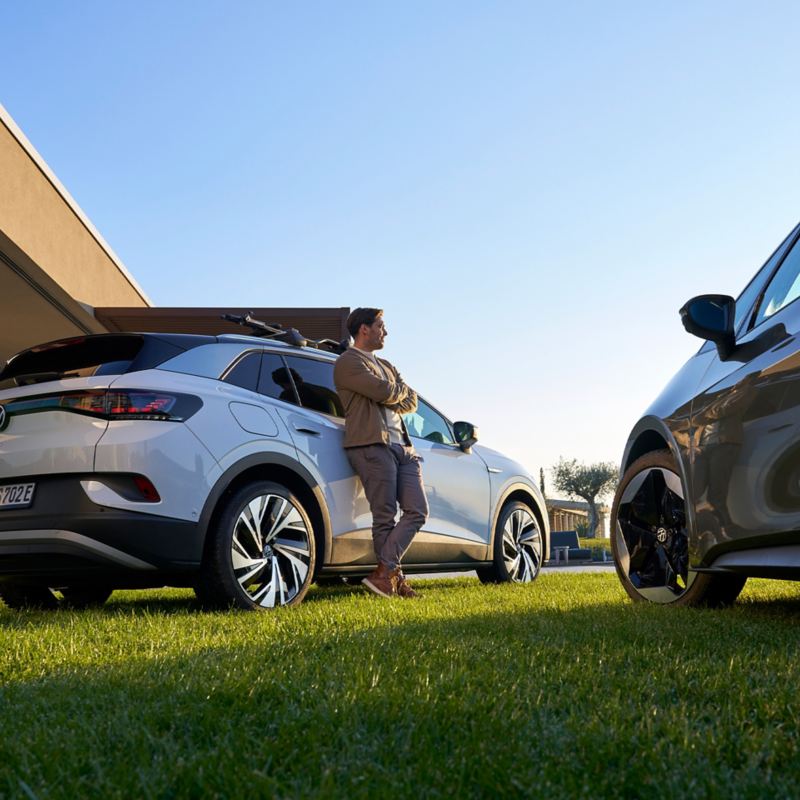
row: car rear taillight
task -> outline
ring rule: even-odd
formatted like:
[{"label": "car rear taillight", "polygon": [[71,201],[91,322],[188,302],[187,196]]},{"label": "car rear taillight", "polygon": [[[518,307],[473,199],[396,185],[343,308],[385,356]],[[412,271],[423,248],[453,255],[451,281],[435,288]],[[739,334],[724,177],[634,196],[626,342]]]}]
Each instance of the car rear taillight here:
[{"label": "car rear taillight", "polygon": [[178,393],[132,389],[121,390],[85,390],[16,399],[4,405],[6,412],[10,415],[15,415],[60,410],[112,420],[157,420],[179,422],[188,419],[203,406],[199,397]]},{"label": "car rear taillight", "polygon": [[123,392],[109,391],[106,398],[106,411],[110,418],[115,419],[124,418],[147,419],[172,419],[171,413],[178,403],[178,396],[166,393],[127,391]]}]

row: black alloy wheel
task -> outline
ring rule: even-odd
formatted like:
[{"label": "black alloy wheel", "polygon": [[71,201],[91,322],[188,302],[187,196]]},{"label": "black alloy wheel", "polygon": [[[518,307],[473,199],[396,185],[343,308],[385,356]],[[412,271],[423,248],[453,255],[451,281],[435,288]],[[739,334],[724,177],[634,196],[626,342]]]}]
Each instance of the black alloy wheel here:
[{"label": "black alloy wheel", "polygon": [[636,460],[625,473],[616,492],[611,514],[612,546],[617,574],[628,595],[635,600],[661,604],[718,606],[733,603],[743,587],[747,578],[733,574],[694,573],[689,567],[689,531],[687,522],[685,492],[672,454],[667,449],[647,454]]}]

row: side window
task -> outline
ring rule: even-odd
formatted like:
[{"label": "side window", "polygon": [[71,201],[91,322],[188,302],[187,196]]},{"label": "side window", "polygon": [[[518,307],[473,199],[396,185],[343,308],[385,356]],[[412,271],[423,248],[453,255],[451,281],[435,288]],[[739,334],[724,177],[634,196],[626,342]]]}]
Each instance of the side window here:
[{"label": "side window", "polygon": [[800,297],[800,246],[795,245],[786,257],[767,287],[756,315],[754,325],[758,325]]},{"label": "side window", "polygon": [[736,300],[734,328],[737,337],[746,332],[747,328],[747,322],[751,318],[754,304],[763,289],[765,283],[770,277],[776,266],[786,253],[794,239],[796,228],[786,238],[762,267]]},{"label": "side window", "polygon": [[334,363],[299,357],[287,356],[286,361],[289,368],[289,374],[293,381],[302,406],[317,411],[339,417],[344,417],[344,411],[333,381]]},{"label": "side window", "polygon": [[242,358],[222,376],[222,381],[253,391],[257,391],[261,358],[261,353],[249,353]]},{"label": "side window", "polygon": [[447,420],[420,398],[418,402],[418,406],[416,411],[403,416],[410,436],[442,444],[455,444],[453,435]]},{"label": "side window", "polygon": [[262,357],[260,377],[258,385],[258,392],[269,397],[293,404],[299,404],[291,377],[281,356],[277,354],[266,352]]}]

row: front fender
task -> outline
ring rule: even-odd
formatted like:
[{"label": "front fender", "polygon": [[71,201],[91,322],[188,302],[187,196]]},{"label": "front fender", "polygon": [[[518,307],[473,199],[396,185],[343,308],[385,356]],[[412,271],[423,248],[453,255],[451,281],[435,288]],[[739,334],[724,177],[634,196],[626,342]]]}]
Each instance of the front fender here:
[{"label": "front fender", "polygon": [[550,536],[549,517],[544,499],[536,486],[518,476],[508,479],[502,486],[497,494],[497,501],[491,517],[490,544],[489,557],[493,553],[495,531],[501,511],[505,503],[514,495],[529,503],[538,514],[542,530],[543,542],[543,561],[548,560],[550,555]]},{"label": "front fender", "polygon": [[641,418],[629,435],[624,451],[620,469],[620,480],[633,462],[640,457],[655,450],[669,449],[675,461],[685,494],[685,508],[690,531],[695,531],[695,515],[691,492],[690,451],[688,419],[685,426],[675,426],[684,442],[680,443],[673,431],[661,418],[651,415]]}]

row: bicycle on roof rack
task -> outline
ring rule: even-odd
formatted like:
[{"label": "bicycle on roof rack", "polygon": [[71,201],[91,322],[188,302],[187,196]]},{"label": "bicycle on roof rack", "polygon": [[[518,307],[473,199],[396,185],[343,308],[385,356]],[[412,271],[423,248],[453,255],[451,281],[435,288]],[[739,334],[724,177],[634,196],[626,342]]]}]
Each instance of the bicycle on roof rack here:
[{"label": "bicycle on roof rack", "polygon": [[325,338],[317,340],[306,337],[294,328],[285,328],[278,323],[267,323],[257,319],[250,312],[244,315],[222,314],[221,318],[244,327],[250,328],[254,335],[263,338],[273,339],[298,347],[309,347],[339,354],[343,353],[349,346],[349,337],[339,342]]}]

